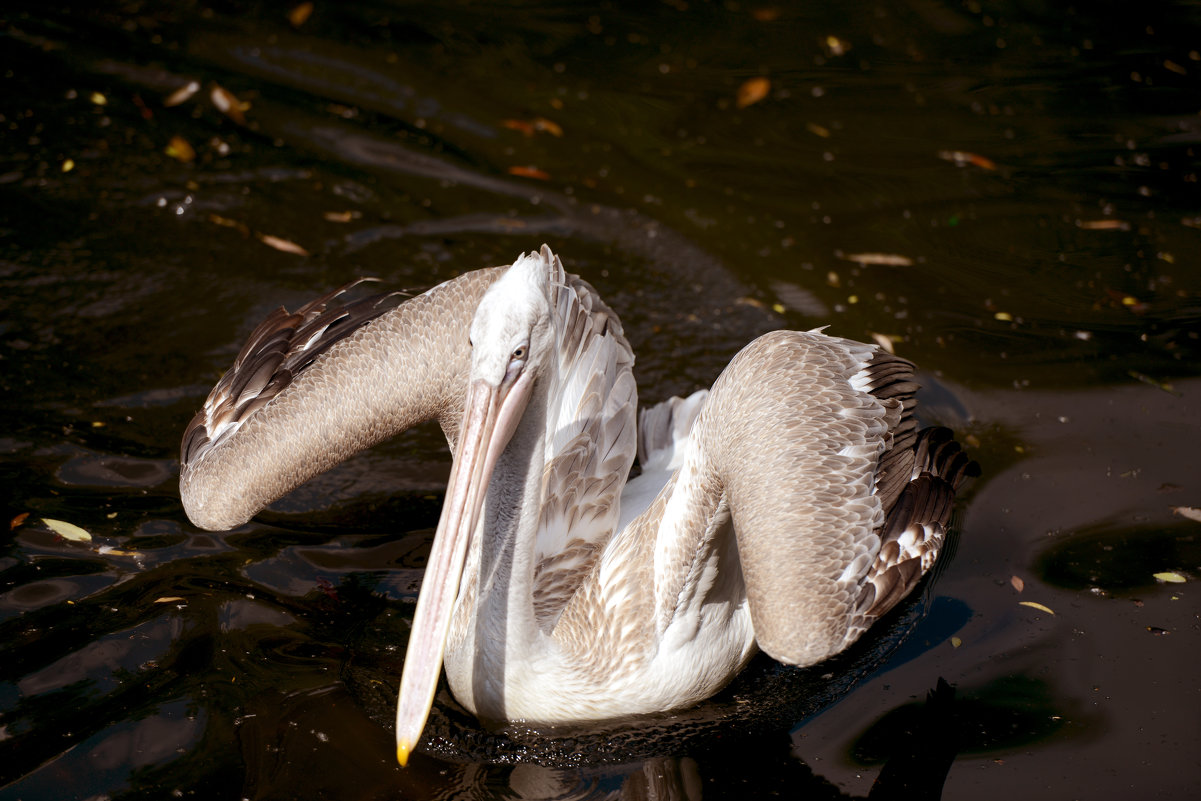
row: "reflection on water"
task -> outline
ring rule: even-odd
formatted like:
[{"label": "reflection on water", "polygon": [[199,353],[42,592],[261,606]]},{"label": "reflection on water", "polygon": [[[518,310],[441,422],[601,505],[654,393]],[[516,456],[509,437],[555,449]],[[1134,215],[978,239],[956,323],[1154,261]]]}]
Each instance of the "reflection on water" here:
[{"label": "reflection on water", "polygon": [[[1128,789],[1186,796],[1199,782],[1195,710],[1197,526],[1171,509],[1201,506],[1196,450],[1201,282],[1197,180],[1198,15],[1185,2],[1123,7],[913,0],[856,5],[679,2],[647,4],[316,3],[303,23],[288,19],[300,2],[167,6],[129,2],[50,5],[15,1],[0,12],[5,98],[0,108],[0,384],[4,406],[0,448],[11,532],[0,552],[0,798],[581,797],[935,796],[946,774],[946,797],[1111,797]],[[259,318],[367,273],[394,287],[423,288],[469,268],[505,262],[546,240],[622,314],[646,402],[706,386],[739,347],[768,328],[830,326],[837,335],[886,338],[925,369],[927,417],[963,431],[985,470],[963,507],[961,544],[909,626],[868,637],[867,655],[755,695],[732,691],[706,708],[590,733],[485,731],[442,698],[445,737],[404,771],[395,767],[386,719],[449,459],[439,431],[421,428],[312,482],[245,527],[222,535],[197,532],[184,519],[175,485],[181,429]],[[64,519],[89,531],[90,541],[64,541],[39,521]],[[738,90],[750,78],[769,81],[759,101],[739,105]],[[495,765],[534,742],[543,761]],[[236,112],[213,105],[221,89],[236,98]],[[1153,577],[1168,570],[1188,579],[1169,587]]]}]

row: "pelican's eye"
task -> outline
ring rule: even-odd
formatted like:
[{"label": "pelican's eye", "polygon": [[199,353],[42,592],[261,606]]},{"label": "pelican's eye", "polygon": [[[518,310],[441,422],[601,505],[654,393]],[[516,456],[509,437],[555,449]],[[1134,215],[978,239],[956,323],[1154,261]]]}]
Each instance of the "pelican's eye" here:
[{"label": "pelican's eye", "polygon": [[517,347],[512,353],[510,359],[512,361],[524,361],[527,355],[528,347],[524,344]]}]

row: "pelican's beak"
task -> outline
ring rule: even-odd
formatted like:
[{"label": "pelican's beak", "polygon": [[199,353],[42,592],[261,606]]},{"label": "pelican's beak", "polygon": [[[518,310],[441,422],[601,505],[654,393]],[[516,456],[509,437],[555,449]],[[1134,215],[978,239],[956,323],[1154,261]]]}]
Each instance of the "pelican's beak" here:
[{"label": "pelican's beak", "polygon": [[495,387],[480,379],[469,385],[453,468],[413,619],[400,686],[396,722],[397,758],[402,767],[417,744],[432,706],[469,544],[477,529],[488,486],[497,459],[512,437],[531,396],[532,377],[524,372],[508,385]]}]

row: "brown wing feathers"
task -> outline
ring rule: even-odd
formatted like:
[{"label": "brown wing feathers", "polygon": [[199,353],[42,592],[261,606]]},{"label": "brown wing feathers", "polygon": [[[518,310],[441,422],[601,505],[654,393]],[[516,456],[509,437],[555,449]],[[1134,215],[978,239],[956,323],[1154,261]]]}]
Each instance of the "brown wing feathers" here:
[{"label": "brown wing feathers", "polygon": [[406,296],[400,292],[377,294],[330,308],[329,303],[359,284],[370,279],[358,279],[334,290],[292,312],[282,307],[272,312],[252,333],[238,355],[233,366],[222,377],[208,396],[204,406],[186,428],[181,449],[182,462],[186,465],[197,460],[290,384],[293,378],[333,345],[364,325],[395,307]]}]

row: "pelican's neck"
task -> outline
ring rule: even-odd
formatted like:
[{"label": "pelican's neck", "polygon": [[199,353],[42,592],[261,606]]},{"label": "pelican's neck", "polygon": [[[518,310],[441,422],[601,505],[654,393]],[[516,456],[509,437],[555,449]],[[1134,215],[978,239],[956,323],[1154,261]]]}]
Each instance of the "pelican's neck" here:
[{"label": "pelican's neck", "polygon": [[181,472],[181,494],[190,519],[201,527],[218,531],[241,525],[274,500],[359,451],[426,420],[438,419],[453,447],[463,407],[469,358],[466,330],[484,291],[503,271],[494,269],[465,274],[397,307],[335,345],[294,378],[283,391],[243,423],[235,435],[222,442]]}]

